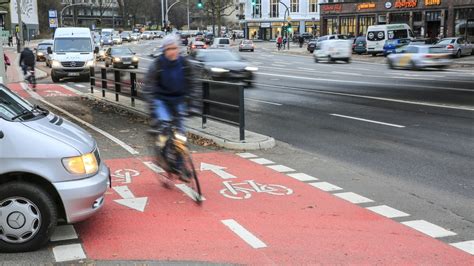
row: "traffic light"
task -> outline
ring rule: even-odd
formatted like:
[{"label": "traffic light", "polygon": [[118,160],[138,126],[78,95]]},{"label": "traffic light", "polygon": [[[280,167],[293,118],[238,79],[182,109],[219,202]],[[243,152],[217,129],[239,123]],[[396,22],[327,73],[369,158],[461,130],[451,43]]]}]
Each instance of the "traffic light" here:
[{"label": "traffic light", "polygon": [[290,32],[288,33],[292,32],[292,28],[291,23],[288,23],[287,27],[286,27],[288,32]]},{"label": "traffic light", "polygon": [[202,10],[203,6],[202,0],[198,0],[197,6],[200,10],[201,8]]},{"label": "traffic light", "polygon": [[254,6],[256,5],[256,0],[251,0],[251,5]]}]

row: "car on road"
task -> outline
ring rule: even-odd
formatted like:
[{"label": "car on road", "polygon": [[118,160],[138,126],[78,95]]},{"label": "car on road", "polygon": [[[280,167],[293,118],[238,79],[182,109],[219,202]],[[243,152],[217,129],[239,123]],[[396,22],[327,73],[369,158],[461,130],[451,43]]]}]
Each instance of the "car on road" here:
[{"label": "car on road", "polygon": [[462,37],[454,37],[450,38],[445,38],[436,43],[434,49],[447,53],[454,57],[459,58],[464,55],[474,55],[474,49],[473,44],[472,44],[464,38]]},{"label": "car on road", "polygon": [[210,45],[213,41],[214,37],[214,34],[212,33],[208,33],[204,35],[204,41],[206,45]]},{"label": "car on road", "polygon": [[138,68],[139,60],[139,59],[129,48],[125,47],[112,47],[107,49],[105,53],[105,63],[106,67],[112,66],[115,68],[129,68],[131,67]]},{"label": "car on road", "polygon": [[122,43],[122,39],[120,35],[113,35],[112,39],[114,44],[121,45]]},{"label": "car on road", "polygon": [[38,44],[38,45],[35,49],[36,62],[37,61],[47,61],[48,54],[47,52],[47,48],[50,47],[52,48],[54,41],[52,40],[47,40],[49,41],[44,41]]},{"label": "car on road", "polygon": [[367,52],[373,56],[375,56],[380,53],[383,53],[383,46],[387,40],[398,39],[407,39],[411,40],[415,38],[413,32],[410,27],[406,24],[392,24],[374,25],[367,27],[367,35],[366,39],[367,43]]},{"label": "car on road", "polygon": [[146,31],[141,34],[141,39],[148,40],[152,39],[152,33],[150,31]]},{"label": "car on road", "polygon": [[202,49],[207,49],[208,47],[202,38],[196,37],[196,38],[192,40],[189,42],[187,51],[188,53],[189,54],[195,51],[195,50]]},{"label": "car on road", "polygon": [[230,46],[231,40],[228,38],[214,38],[213,41],[213,45],[212,43],[211,48],[230,48]]},{"label": "car on road", "polygon": [[343,61],[349,63],[351,59],[352,53],[352,40],[336,39],[328,40],[322,42],[318,44],[313,54],[314,59],[316,63],[317,63],[323,60],[328,62]]},{"label": "car on road", "polygon": [[97,143],[90,134],[78,126],[38,106],[34,106],[4,86],[0,84],[0,237],[0,252],[25,252],[47,247],[48,240],[54,231],[59,220],[63,220],[69,223],[75,223],[84,220],[97,213],[104,204],[104,196],[110,183],[110,171],[100,156]]},{"label": "car on road", "polygon": [[352,47],[353,52],[359,55],[361,54],[365,54],[367,51],[367,47],[366,36],[360,36],[354,39],[353,48]]},{"label": "car on road", "polygon": [[140,39],[140,33],[132,33],[131,36],[131,41],[139,41]]},{"label": "car on road", "polygon": [[112,37],[112,35],[103,35],[101,41],[102,46],[104,45],[108,45],[112,46],[114,45],[114,41]]},{"label": "car on road", "polygon": [[435,46],[429,45],[409,45],[401,48],[395,53],[391,54],[387,56],[387,61],[388,67],[392,69],[397,68],[403,68],[407,69],[418,70],[424,68],[445,68],[451,64],[451,60],[449,58],[449,54],[439,49]]},{"label": "car on road", "polygon": [[316,47],[318,39],[316,38],[309,40],[307,46],[307,51],[311,53],[313,53]]},{"label": "car on road", "polygon": [[122,42],[127,41],[125,42],[130,42],[132,41],[131,38],[130,32],[125,31],[121,33],[120,32],[120,36],[122,40]]},{"label": "car on road", "polygon": [[252,40],[241,40],[240,44],[239,45],[239,50],[240,52],[245,51],[249,51],[254,52],[255,48],[255,45]]},{"label": "car on road", "polygon": [[206,50],[195,50],[190,56],[190,61],[199,71],[201,78],[220,81],[235,82],[244,82],[248,87],[252,86],[254,78],[254,72],[258,71],[258,68],[250,65],[247,61],[243,60],[240,56],[226,49],[210,49]]},{"label": "car on road", "polygon": [[392,39],[390,40],[386,40],[386,41],[383,47],[383,55],[386,56],[392,53],[396,53],[397,49],[409,44],[411,40],[407,39]]}]

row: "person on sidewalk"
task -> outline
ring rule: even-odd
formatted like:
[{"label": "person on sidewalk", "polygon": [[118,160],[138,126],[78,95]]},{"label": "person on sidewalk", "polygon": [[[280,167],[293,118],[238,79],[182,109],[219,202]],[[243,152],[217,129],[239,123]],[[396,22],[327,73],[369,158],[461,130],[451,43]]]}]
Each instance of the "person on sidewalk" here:
[{"label": "person on sidewalk", "polygon": [[283,40],[282,36],[279,36],[277,39],[277,48],[279,52],[281,49],[281,45],[282,47]]},{"label": "person on sidewalk", "polygon": [[7,67],[11,65],[11,62],[8,56],[4,53],[4,58],[5,72],[7,72]]},{"label": "person on sidewalk", "polygon": [[298,40],[300,49],[301,47],[302,49],[305,40],[303,36],[301,35],[299,35]]},{"label": "person on sidewalk", "polygon": [[[21,67],[23,71],[24,79],[29,81],[29,82],[33,84],[33,89],[37,88],[36,87],[35,69],[35,65],[36,59],[34,53],[27,47],[25,47],[23,51],[21,53],[19,62]],[[31,76],[27,76],[28,72],[28,70],[32,70],[31,72]]]}]

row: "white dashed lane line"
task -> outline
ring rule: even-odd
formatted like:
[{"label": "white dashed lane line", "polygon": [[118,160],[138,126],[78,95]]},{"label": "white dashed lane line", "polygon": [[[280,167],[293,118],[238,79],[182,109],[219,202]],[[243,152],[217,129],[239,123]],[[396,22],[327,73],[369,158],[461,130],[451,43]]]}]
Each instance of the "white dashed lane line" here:
[{"label": "white dashed lane line", "polygon": [[393,218],[406,217],[411,215],[393,208],[386,205],[379,205],[381,206],[368,207],[367,209],[388,218]]},{"label": "white dashed lane line", "polygon": [[456,235],[456,233],[452,232],[441,227],[423,220],[416,220],[412,221],[408,221],[404,222],[401,223],[416,230],[430,236],[434,238],[437,238]]},{"label": "white dashed lane line", "polygon": [[238,153],[236,154],[242,158],[254,158],[258,157],[257,155],[250,153]]},{"label": "white dashed lane line", "polygon": [[302,181],[318,181],[319,179],[315,177],[308,175],[304,173],[296,173],[292,174],[289,174],[287,175],[297,180]]},{"label": "white dashed lane line", "polygon": [[238,236],[248,244],[255,249],[268,247],[267,246],[264,242],[259,239],[249,231],[233,219],[229,219],[220,221]]},{"label": "white dashed lane line", "polygon": [[69,245],[63,245],[54,247],[53,250],[54,257],[56,262],[62,262],[73,261],[77,260],[86,259],[86,256],[83,249],[81,244],[71,244]]},{"label": "white dashed lane line", "polygon": [[344,193],[340,193],[332,194],[340,198],[355,204],[365,203],[374,202],[374,201],[370,199],[352,192],[342,192]]},{"label": "white dashed lane line", "polygon": [[318,182],[314,183],[310,183],[308,184],[319,189],[327,192],[332,191],[342,190],[342,188],[327,182]]},{"label": "white dashed lane line", "polygon": [[356,117],[348,116],[337,114],[331,114],[329,115],[333,116],[350,119],[355,120],[372,123],[377,124],[394,127],[399,128],[405,128],[405,126],[401,125],[394,124],[390,123],[388,123],[372,120],[365,119]]},{"label": "white dashed lane line", "polygon": [[469,240],[471,241],[466,241],[455,243],[449,244],[468,253],[472,255],[474,255],[474,240]]},{"label": "white dashed lane line", "polygon": [[289,167],[282,165],[269,165],[271,166],[266,166],[269,168],[274,170],[278,172],[284,173],[287,172],[291,172],[295,171],[295,170]]},{"label": "white dashed lane line", "polygon": [[256,163],[261,165],[274,164],[274,162],[263,158],[258,158],[254,159],[249,159],[252,161]]}]

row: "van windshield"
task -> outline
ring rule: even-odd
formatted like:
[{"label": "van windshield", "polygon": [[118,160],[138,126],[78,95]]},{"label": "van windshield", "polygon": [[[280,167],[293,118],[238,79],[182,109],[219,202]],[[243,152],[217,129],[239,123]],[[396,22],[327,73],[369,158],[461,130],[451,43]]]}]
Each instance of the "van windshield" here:
[{"label": "van windshield", "polygon": [[34,109],[32,105],[16,95],[16,94],[12,92],[3,86],[0,86],[0,117],[7,120],[14,120],[14,118],[18,118],[19,120],[24,121],[34,118],[35,114],[33,113]]},{"label": "van windshield", "polygon": [[54,47],[54,51],[57,52],[90,52],[92,51],[91,40],[90,38],[57,38],[59,39],[55,39]]}]

